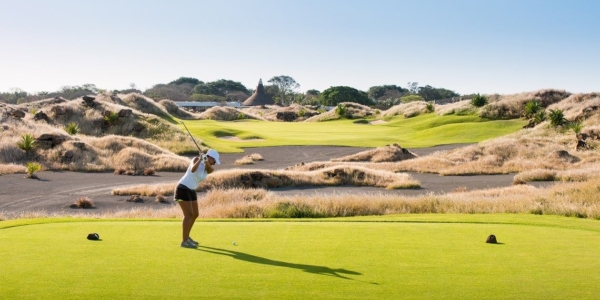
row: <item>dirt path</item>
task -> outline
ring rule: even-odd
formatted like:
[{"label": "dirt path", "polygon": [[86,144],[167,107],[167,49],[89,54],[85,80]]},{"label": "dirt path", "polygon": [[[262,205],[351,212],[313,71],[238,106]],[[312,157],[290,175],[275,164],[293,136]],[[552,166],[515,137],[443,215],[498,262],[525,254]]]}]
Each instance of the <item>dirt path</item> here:
[{"label": "dirt path", "polygon": [[[128,196],[111,196],[112,189],[129,185],[177,182],[183,173],[158,172],[156,176],[138,176],[116,175],[109,173],[48,172],[38,172],[39,180],[24,179],[22,174],[0,175],[0,212],[9,213],[17,213],[27,211],[66,212],[77,212],[81,210],[68,208],[80,197],[86,196],[92,199],[96,207],[85,212],[96,213],[140,207],[160,209],[175,203],[164,204],[156,202],[154,197],[144,197],[145,203],[127,202]],[[331,194],[350,193],[377,193],[415,195],[450,192],[458,188],[464,188],[469,190],[507,186],[511,185],[513,175],[461,176],[441,176],[433,174],[410,173],[413,177],[422,183],[422,189],[406,190],[388,190],[372,187],[339,186],[333,187],[298,187],[273,189],[274,192],[285,195],[313,193]],[[261,169],[280,169],[302,162],[325,161],[330,159],[360,152],[368,148],[310,146],[291,146],[287,147],[252,148],[241,154],[222,154],[220,169],[242,168]],[[252,153],[260,154],[266,159],[253,165],[243,166],[234,165],[235,160]],[[464,145],[448,145],[436,147],[409,150],[421,156],[435,152],[456,148]]]}]

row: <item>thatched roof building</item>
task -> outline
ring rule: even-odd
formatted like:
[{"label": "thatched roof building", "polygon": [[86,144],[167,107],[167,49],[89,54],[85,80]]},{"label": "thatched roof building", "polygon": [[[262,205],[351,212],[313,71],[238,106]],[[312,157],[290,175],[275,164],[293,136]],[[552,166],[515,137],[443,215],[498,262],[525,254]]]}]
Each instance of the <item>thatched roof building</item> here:
[{"label": "thatched roof building", "polygon": [[262,83],[262,79],[260,79],[257,87],[254,93],[247,99],[241,105],[248,106],[271,105],[275,104],[274,100],[266,93],[264,87]]}]

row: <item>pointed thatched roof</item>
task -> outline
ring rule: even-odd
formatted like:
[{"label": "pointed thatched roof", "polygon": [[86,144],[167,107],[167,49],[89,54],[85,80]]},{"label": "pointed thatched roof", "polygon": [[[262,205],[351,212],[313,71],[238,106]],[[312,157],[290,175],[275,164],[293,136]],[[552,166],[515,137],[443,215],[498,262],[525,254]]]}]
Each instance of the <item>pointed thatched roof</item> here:
[{"label": "pointed thatched roof", "polygon": [[257,87],[254,93],[247,99],[241,105],[248,106],[269,105],[274,105],[275,103],[273,99],[266,93],[264,87],[262,83],[262,79],[260,79]]}]

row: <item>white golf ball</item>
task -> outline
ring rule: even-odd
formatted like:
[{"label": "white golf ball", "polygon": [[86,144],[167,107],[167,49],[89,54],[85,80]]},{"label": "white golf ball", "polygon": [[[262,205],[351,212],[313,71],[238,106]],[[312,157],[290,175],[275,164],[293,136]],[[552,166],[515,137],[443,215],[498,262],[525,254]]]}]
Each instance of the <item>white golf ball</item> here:
[{"label": "white golf ball", "polygon": [[231,244],[236,245],[236,242],[235,241]]}]

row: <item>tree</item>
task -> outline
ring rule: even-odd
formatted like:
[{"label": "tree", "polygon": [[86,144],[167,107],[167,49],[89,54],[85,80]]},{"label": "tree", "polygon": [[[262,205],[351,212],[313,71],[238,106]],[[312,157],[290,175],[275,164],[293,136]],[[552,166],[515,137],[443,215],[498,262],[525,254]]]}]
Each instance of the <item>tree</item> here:
[{"label": "tree", "polygon": [[429,85],[426,85],[426,86],[418,88],[418,94],[428,101],[444,99],[461,96],[453,91],[441,88],[436,88]]},{"label": "tree", "polygon": [[169,83],[171,85],[173,85],[190,84],[194,86],[203,83],[203,82],[195,78],[189,77],[181,77]]},{"label": "tree", "polygon": [[419,90],[418,82],[408,82],[407,84],[409,93],[414,94],[418,94]]},{"label": "tree", "polygon": [[396,85],[383,85],[381,86],[374,86],[370,87],[367,93],[368,93],[369,98],[375,101],[380,100],[386,100],[390,99],[389,96],[394,94],[398,95],[402,95],[408,92],[408,90]]},{"label": "tree", "polygon": [[369,98],[366,92],[357,90],[351,87],[345,86],[335,86],[327,89],[320,94],[321,104],[328,106],[335,106],[340,103],[345,102],[352,102],[365,105],[372,105],[374,104]]},{"label": "tree", "polygon": [[234,92],[242,92],[246,94],[250,94],[248,90],[242,83],[229,80],[221,79],[213,82],[201,83],[195,86],[192,93],[198,94],[211,95],[221,96],[225,97],[228,94]]},{"label": "tree", "polygon": [[488,100],[486,96],[478,94],[476,94],[471,100],[471,104],[476,107],[481,107],[487,104],[488,102]]},{"label": "tree", "polygon": [[550,120],[552,126],[555,127],[562,126],[568,123],[567,119],[564,116],[564,114],[562,110],[558,109],[550,109],[550,112],[548,117]]},{"label": "tree", "polygon": [[295,81],[292,77],[282,75],[280,76],[275,76],[268,80],[268,82],[277,87],[279,94],[279,99],[281,104],[287,105],[291,103],[291,97],[294,93],[294,90],[300,87],[300,84]]}]

